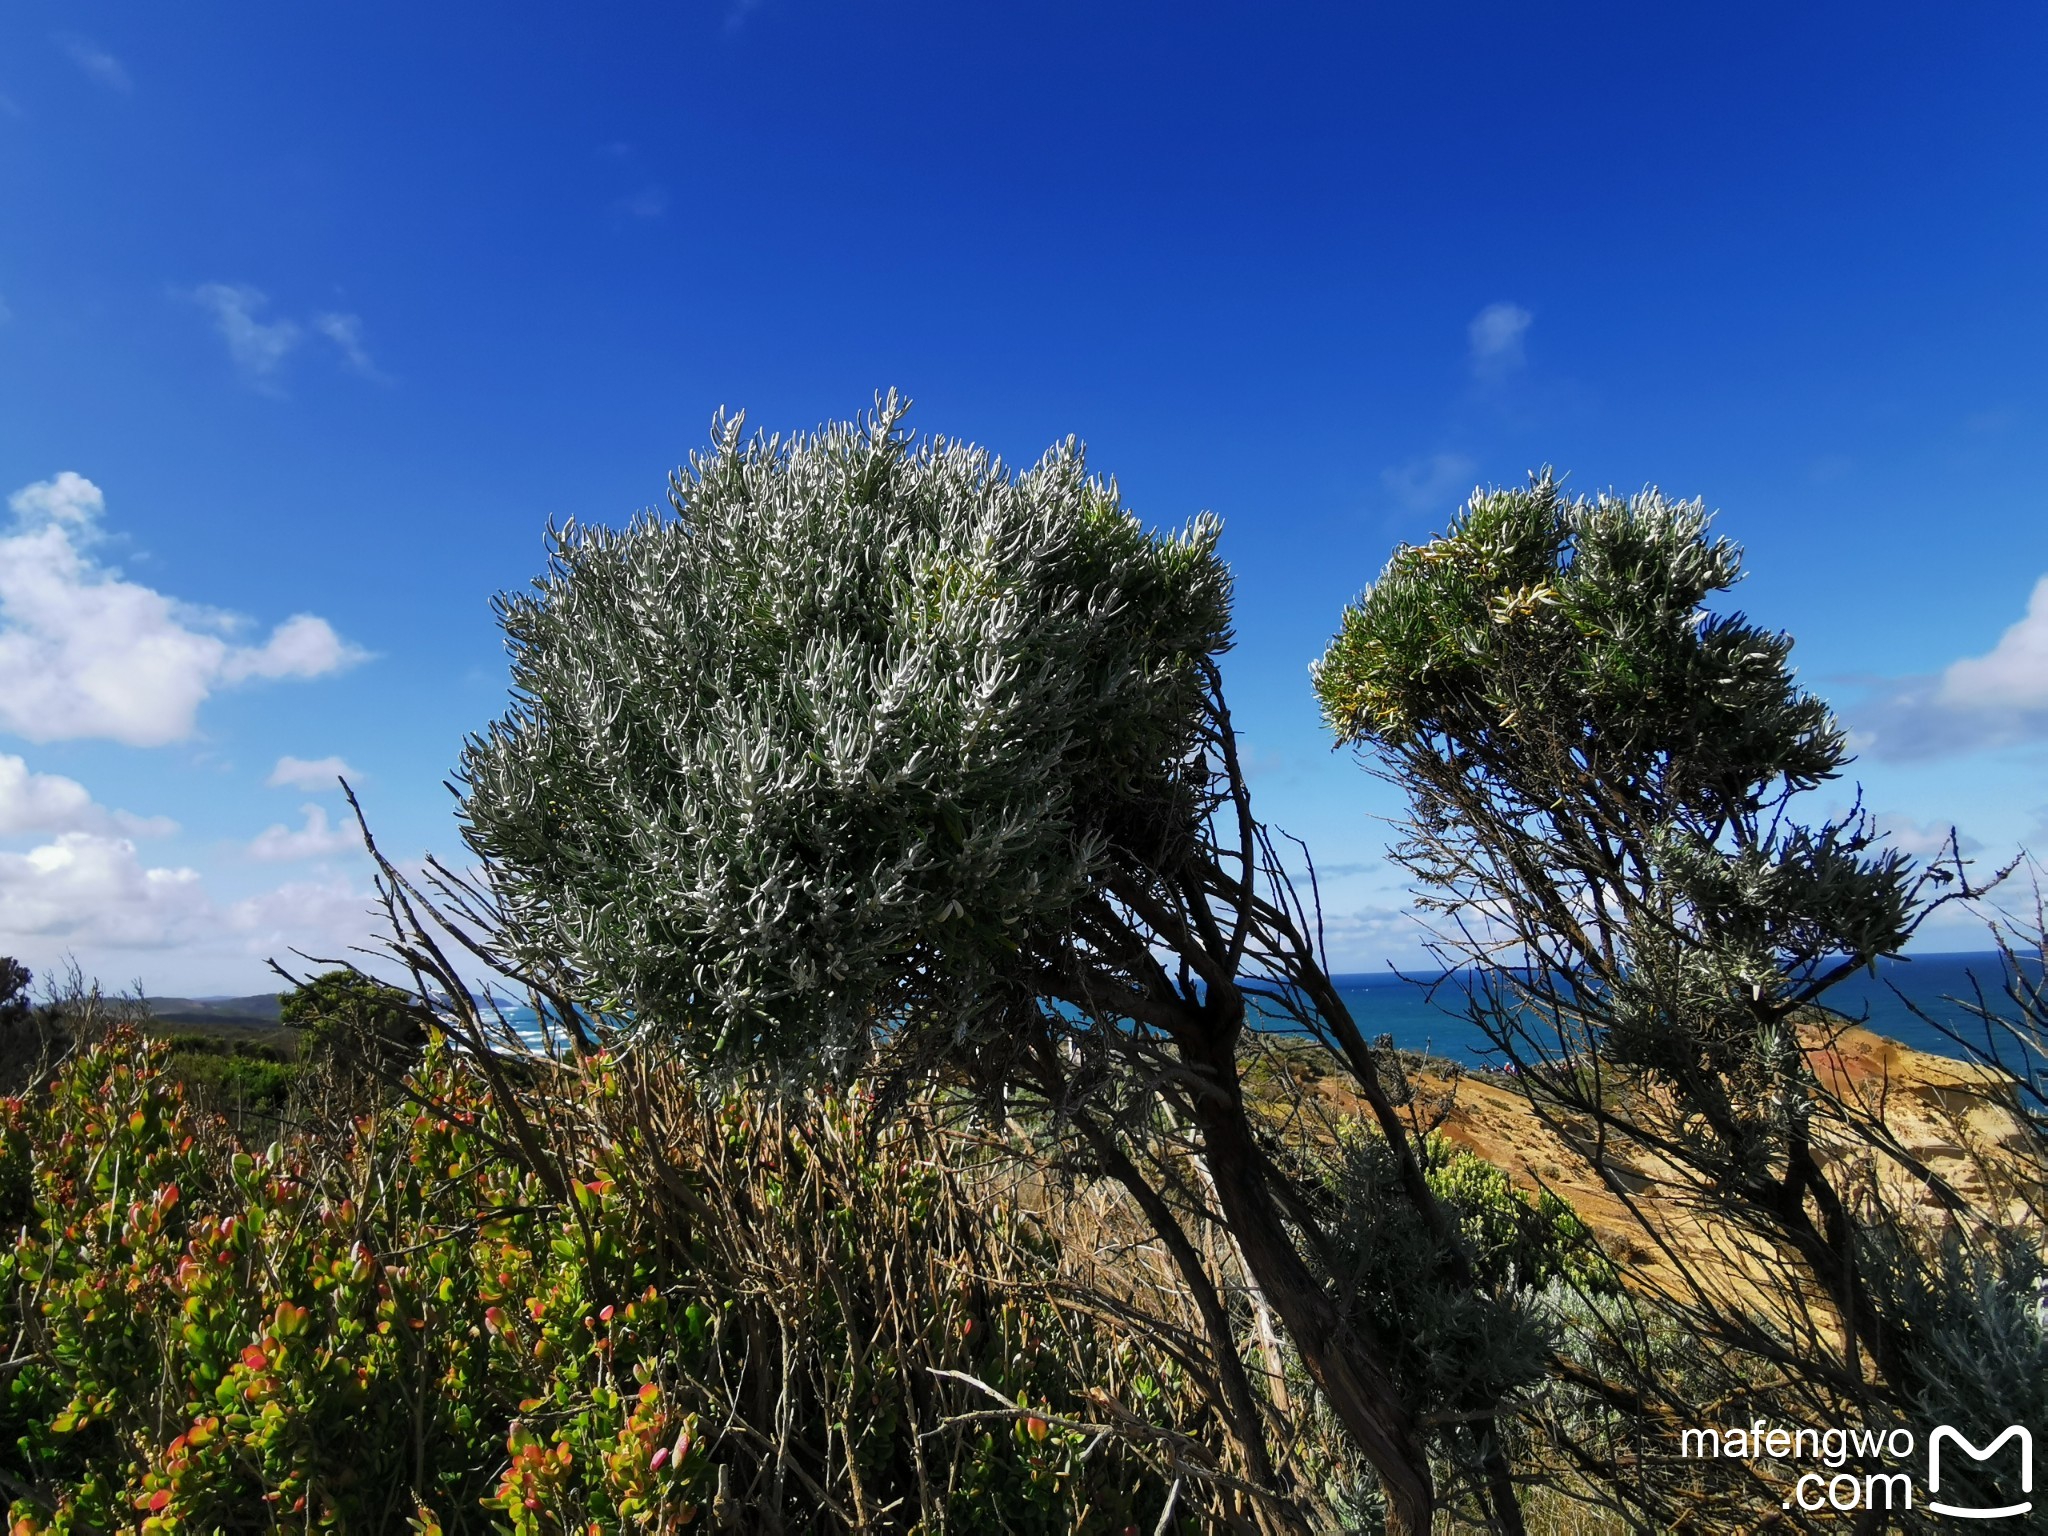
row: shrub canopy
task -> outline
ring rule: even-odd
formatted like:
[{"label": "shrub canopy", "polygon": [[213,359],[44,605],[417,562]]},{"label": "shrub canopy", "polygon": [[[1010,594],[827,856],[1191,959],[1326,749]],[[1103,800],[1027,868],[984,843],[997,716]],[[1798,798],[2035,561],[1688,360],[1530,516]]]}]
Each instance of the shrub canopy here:
[{"label": "shrub canopy", "polygon": [[1378,581],[1351,607],[1315,675],[1327,722],[1341,741],[1405,745],[1434,734],[1478,753],[1506,789],[1524,790],[1556,776],[1558,748],[1597,760],[1602,771],[1630,779],[1663,813],[1725,818],[1784,780],[1804,788],[1835,775],[1845,759],[1844,737],[1822,701],[1792,685],[1789,637],[1701,605],[1741,579],[1741,553],[1728,539],[1708,536],[1709,515],[1699,502],[1672,503],[1652,489],[1629,499],[1570,500],[1547,472],[1523,488],[1476,494],[1442,537],[1397,549]]},{"label": "shrub canopy", "polygon": [[[1398,550],[1379,580],[1351,607],[1315,675],[1326,719],[1341,740],[1371,747],[1412,802],[1407,840],[1395,850],[1438,909],[1454,914],[1460,945],[1484,971],[1504,939],[1531,976],[1495,978],[1513,995],[1558,988],[1536,1011],[1593,1030],[1616,1059],[1673,1075],[1698,1093],[1721,1096],[1732,1073],[1750,1109],[1772,1126],[1783,1118],[1775,1081],[1797,1061],[1782,1023],[1858,965],[1899,949],[1924,912],[1923,886],[1902,854],[1882,850],[1861,811],[1808,827],[1787,806],[1848,763],[1845,735],[1823,702],[1795,684],[1788,637],[1706,605],[1741,577],[1740,550],[1712,534],[1700,503],[1672,503],[1656,492],[1570,501],[1547,472],[1522,489],[1477,493],[1440,539]],[[1753,1161],[1747,1113],[1730,1109],[1729,1130]],[[1494,1021],[1513,1036],[1523,1027],[1506,1013]]]},{"label": "shrub canopy", "polygon": [[1326,720],[1341,741],[1373,748],[1415,813],[1399,857],[1443,906],[1517,938],[1540,964],[1558,963],[1607,988],[1622,1011],[1745,1034],[1811,1000],[1844,972],[1834,956],[1862,962],[1901,946],[1918,913],[1909,862],[1896,852],[1870,852],[1875,836],[1859,814],[1808,828],[1783,814],[1789,801],[1838,774],[1848,760],[1845,735],[1824,703],[1793,680],[1790,637],[1706,605],[1741,578],[1740,549],[1711,533],[1700,503],[1673,503],[1656,492],[1571,501],[1547,472],[1522,489],[1477,493],[1440,539],[1398,550],[1379,579],[1350,609],[1314,675]]},{"label": "shrub canopy", "polygon": [[1195,835],[1206,802],[1195,759],[1205,659],[1228,645],[1229,581],[1208,516],[1170,537],[1146,531],[1070,439],[1021,474],[977,446],[909,437],[893,394],[871,418],[794,438],[743,436],[742,418],[719,419],[712,448],[671,477],[671,515],[646,514],[622,531],[571,525],[551,537],[551,567],[531,592],[499,599],[514,666],[514,706],[463,752],[465,839],[490,868],[511,936],[525,961],[565,963],[629,1026],[675,1039],[701,1058],[814,1057],[847,1046],[876,1025],[937,1018],[959,1028],[1020,995],[1072,934],[1076,904],[1117,860],[1147,860]]}]

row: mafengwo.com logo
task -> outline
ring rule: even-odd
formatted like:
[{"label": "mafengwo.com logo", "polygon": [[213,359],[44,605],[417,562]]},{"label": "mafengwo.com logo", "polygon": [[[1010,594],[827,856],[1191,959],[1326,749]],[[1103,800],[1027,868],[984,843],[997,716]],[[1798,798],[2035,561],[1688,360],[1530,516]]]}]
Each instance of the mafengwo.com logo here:
[{"label": "mafengwo.com logo", "polygon": [[2011,1425],[1980,1443],[1950,1425],[1937,1426],[1925,1438],[1923,1463],[1917,1438],[1911,1429],[1788,1428],[1758,1420],[1746,1427],[1689,1429],[1680,1433],[1681,1456],[1764,1462],[1783,1469],[1788,1485],[1782,1507],[1812,1512],[1898,1511],[1915,1510],[1959,1519],[1995,1520],[2027,1515],[2033,1510],[2033,1437],[2027,1426]]},{"label": "mafengwo.com logo", "polygon": [[[2008,1442],[2017,1441],[2019,1457],[2019,1492],[2031,1495],[2033,1476],[2033,1453],[2031,1432],[2022,1426],[2009,1426],[1981,1450],[1951,1426],[1939,1426],[1930,1435],[1928,1441],[1928,1489],[1931,1496],[1940,1492],[1941,1456],[1945,1442],[1979,1462],[1986,1462]],[[2030,1513],[2032,1506],[2030,1499],[1992,1508],[1948,1505],[1930,1498],[1929,1508],[1936,1513],[1969,1518],[1999,1518]]]}]

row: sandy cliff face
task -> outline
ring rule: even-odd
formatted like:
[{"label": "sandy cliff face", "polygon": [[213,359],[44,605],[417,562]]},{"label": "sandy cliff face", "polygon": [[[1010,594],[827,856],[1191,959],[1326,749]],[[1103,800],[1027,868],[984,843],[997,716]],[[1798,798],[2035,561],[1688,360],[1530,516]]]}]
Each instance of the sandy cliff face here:
[{"label": "sandy cliff face", "polygon": [[[1859,1027],[1808,1031],[1808,1054],[1819,1084],[1848,1110],[1880,1123],[1896,1145],[1896,1154],[1872,1157],[1868,1142],[1838,1118],[1818,1118],[1814,1138],[1822,1157],[1842,1175],[1837,1185],[1868,1188],[1872,1177],[1886,1204],[1916,1222],[1971,1221],[2000,1208],[2015,1219],[2041,1207],[2048,1172],[2019,1112],[2011,1080],[1985,1068],[1913,1050]],[[1603,1154],[1587,1128],[1545,1123],[1512,1080],[1495,1075],[1412,1074],[1419,1109],[1443,1116],[1438,1127],[1452,1142],[1507,1170],[1524,1189],[1546,1188],[1568,1201],[1639,1284],[1676,1294],[1701,1281],[1716,1290],[1730,1282],[1759,1301],[1773,1288],[1761,1282],[1768,1261],[1756,1241],[1686,1197],[1675,1169],[1651,1155],[1610,1145]],[[1328,1078],[1307,1086],[1333,1113],[1352,1113],[1340,1082]]]},{"label": "sandy cliff face", "polygon": [[[1987,1067],[1919,1052],[1858,1027],[1824,1041],[1814,1040],[1808,1053],[1818,1079],[1828,1090],[1882,1122],[1968,1209],[1982,1212],[2030,1195],[2039,1198],[2044,1172],[2035,1143],[2019,1111],[2014,1083],[2005,1075]],[[1929,1186],[1898,1164],[1886,1181],[1887,1194],[1903,1207],[1925,1219],[1938,1219],[1945,1204]],[[1833,1156],[1847,1155],[1835,1144]]]}]

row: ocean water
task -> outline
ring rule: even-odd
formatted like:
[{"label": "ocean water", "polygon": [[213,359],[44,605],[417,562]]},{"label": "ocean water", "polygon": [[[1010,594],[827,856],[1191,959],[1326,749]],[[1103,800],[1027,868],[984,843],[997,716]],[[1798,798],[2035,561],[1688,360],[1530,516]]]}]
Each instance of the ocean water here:
[{"label": "ocean water", "polygon": [[[2003,968],[1996,952],[1927,954],[1880,962],[1875,976],[1863,972],[1841,983],[1828,994],[1827,1006],[1875,1031],[1921,1051],[1952,1056],[1964,1054],[1954,1041],[1914,1013],[1909,1001],[1933,1019],[1981,1040],[1982,1030],[1956,1000],[1973,997],[1972,978],[1982,981],[1987,998],[1996,1004]],[[1340,975],[1333,978],[1368,1040],[1391,1035],[1396,1046],[1483,1067],[1499,1061],[1483,1032],[1457,1012],[1461,998],[1455,979],[1437,989],[1434,1000],[1424,986],[1390,973]],[[538,1036],[530,1010],[507,1009],[508,1020],[531,1042]]]},{"label": "ocean water", "polygon": [[[1956,1000],[1974,998],[1973,980],[1982,981],[1987,1002],[1997,1005],[2004,969],[1996,951],[1921,955],[1880,961],[1875,976],[1863,971],[1837,985],[1826,996],[1826,1006],[1876,1032],[1924,1052],[1961,1057],[1957,1043],[1912,1011],[1915,1005],[1932,1020],[1959,1029],[1968,1038],[1982,1039],[1983,1027]],[[1399,1048],[1421,1051],[1482,1067],[1499,1059],[1482,1032],[1457,1012],[1462,1000],[1455,979],[1438,989],[1433,1003],[1424,987],[1389,974],[1333,977],[1368,1040],[1389,1034]]]}]

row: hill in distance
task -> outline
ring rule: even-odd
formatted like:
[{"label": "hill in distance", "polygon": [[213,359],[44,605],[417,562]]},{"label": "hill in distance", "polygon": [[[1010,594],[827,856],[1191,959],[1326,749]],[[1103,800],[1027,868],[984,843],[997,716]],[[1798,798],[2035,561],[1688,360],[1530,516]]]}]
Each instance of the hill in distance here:
[{"label": "hill in distance", "polygon": [[216,998],[157,997],[148,1000],[153,1017],[162,1024],[241,1025],[252,1027],[275,1027],[281,1020],[279,993],[271,992],[240,997]]}]

